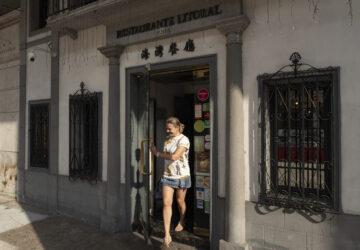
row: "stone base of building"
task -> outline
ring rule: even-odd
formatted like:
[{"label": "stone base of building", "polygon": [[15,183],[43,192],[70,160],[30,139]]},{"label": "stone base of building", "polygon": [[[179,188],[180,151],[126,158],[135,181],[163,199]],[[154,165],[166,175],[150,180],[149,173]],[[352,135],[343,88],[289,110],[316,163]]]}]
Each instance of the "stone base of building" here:
[{"label": "stone base of building", "polygon": [[242,244],[241,245],[239,244],[228,242],[224,240],[221,239],[219,242],[219,249],[222,250],[243,250],[247,249],[247,246]]},{"label": "stone base of building", "polygon": [[119,218],[116,218],[111,216],[105,215],[101,215],[100,229],[108,233],[113,233],[118,232],[120,231],[120,227]]},{"label": "stone base of building", "polygon": [[360,216],[347,214],[333,214],[329,213],[309,214],[299,211],[288,211],[278,207],[264,207],[255,203],[246,202],[246,241],[248,245],[248,249],[307,249],[311,250],[360,249],[360,240],[358,230],[360,226]]}]

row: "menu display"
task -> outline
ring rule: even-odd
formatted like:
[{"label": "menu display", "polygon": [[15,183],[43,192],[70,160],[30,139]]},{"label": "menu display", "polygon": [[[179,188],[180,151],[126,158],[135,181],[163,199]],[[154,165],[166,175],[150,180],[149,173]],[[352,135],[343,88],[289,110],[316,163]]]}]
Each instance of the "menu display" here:
[{"label": "menu display", "polygon": [[195,160],[194,164],[195,168],[195,182],[196,189],[194,215],[194,233],[203,236],[209,236],[206,232],[210,232],[210,226],[211,198],[211,180],[210,176],[211,168],[211,162],[210,158],[211,148],[210,119],[211,111],[210,113],[209,92],[207,88],[200,89],[195,97],[194,112],[195,110],[194,135],[194,142]]}]

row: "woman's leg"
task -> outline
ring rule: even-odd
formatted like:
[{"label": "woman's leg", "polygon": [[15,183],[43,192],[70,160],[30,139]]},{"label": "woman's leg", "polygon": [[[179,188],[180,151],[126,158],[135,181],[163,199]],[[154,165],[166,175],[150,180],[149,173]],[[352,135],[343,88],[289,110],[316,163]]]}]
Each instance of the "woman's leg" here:
[{"label": "woman's leg", "polygon": [[162,185],[163,205],[163,215],[164,225],[165,235],[165,239],[169,239],[167,238],[170,237],[170,225],[172,213],[172,206],[174,190],[172,187]]},{"label": "woman's leg", "polygon": [[180,220],[178,225],[176,226],[175,231],[182,231],[183,229],[184,221],[185,217],[186,207],[185,198],[187,189],[176,189],[176,197],[178,205],[180,216]]}]

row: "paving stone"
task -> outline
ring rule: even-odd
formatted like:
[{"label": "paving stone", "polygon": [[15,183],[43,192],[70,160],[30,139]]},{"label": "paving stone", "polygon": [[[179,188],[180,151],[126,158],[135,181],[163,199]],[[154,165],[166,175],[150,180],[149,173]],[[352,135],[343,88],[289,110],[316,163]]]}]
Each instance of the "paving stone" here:
[{"label": "paving stone", "polygon": [[[133,250],[160,249],[162,243],[162,239],[157,237],[151,237],[149,244],[146,244],[141,234],[135,233],[124,233],[108,234],[99,230],[98,228],[83,223],[75,219],[60,215],[52,214],[30,206],[17,203],[13,200],[2,199],[0,195],[0,226],[7,227],[5,231],[0,232],[0,250],[26,249],[43,250],[83,249],[106,250],[120,249],[125,250]],[[172,242],[170,249],[192,250],[199,249],[194,247],[176,242]],[[10,222],[3,223],[5,218]],[[18,221],[11,219],[10,217],[17,218]],[[4,211],[7,211],[6,215]]]}]

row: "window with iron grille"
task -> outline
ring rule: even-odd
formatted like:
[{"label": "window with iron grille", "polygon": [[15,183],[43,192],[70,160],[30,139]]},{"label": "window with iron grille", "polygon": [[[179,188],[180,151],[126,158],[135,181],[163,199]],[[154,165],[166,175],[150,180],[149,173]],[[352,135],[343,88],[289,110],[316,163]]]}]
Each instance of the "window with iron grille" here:
[{"label": "window with iron grille", "polygon": [[84,83],[81,84],[81,89],[74,94],[70,96],[70,136],[69,141],[70,145],[69,174],[71,180],[80,179],[86,179],[95,184],[99,177],[100,156],[99,151],[101,139],[100,130],[101,113],[99,108],[101,101],[101,93],[91,92],[84,89]]},{"label": "window with iron grille", "polygon": [[38,103],[36,104],[30,104],[30,122],[29,139],[30,163],[30,167],[47,168],[49,167],[49,103]]},{"label": "window with iron grille", "polygon": [[[259,199],[263,203],[299,209],[323,211],[338,209],[339,158],[339,116],[338,97],[339,93],[338,84],[338,68],[317,69],[309,65],[299,63],[300,55],[294,53],[291,58],[293,63],[289,66],[294,70],[290,72],[279,71],[272,75],[266,74],[258,77],[261,102],[261,187]],[[300,70],[303,66],[308,66],[308,70]]]}]

